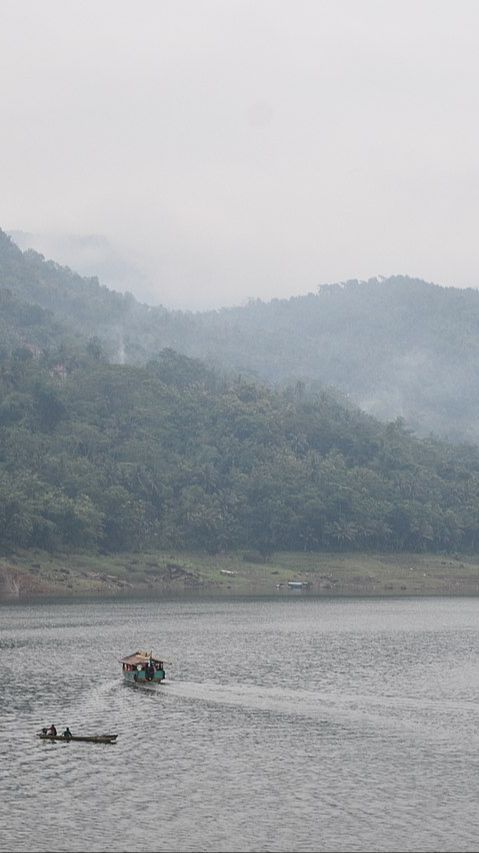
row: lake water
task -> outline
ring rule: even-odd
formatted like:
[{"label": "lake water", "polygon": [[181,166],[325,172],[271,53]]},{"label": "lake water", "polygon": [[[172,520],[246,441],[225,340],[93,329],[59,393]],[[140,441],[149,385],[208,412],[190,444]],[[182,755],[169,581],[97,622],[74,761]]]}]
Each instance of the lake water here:
[{"label": "lake water", "polygon": [[[288,599],[236,601],[144,601],[50,603],[0,606],[0,809],[0,850],[11,851],[473,851],[479,850],[479,598],[323,600],[292,594]],[[154,693],[123,686],[119,658],[142,647],[164,656],[168,681]],[[74,733],[118,732],[117,745],[44,743],[34,733],[54,721],[59,731],[68,724]]]}]

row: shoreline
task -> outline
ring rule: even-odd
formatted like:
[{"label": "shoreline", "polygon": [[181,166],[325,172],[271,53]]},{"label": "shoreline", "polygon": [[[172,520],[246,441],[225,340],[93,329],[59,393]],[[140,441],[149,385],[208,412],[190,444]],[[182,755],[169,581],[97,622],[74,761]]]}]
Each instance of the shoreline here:
[{"label": "shoreline", "polygon": [[[94,554],[53,554],[37,551],[21,551],[0,559],[0,603],[51,601],[119,599],[123,601],[148,596],[155,600],[179,598],[198,599],[265,597],[271,598],[312,597],[334,598],[353,597],[479,596],[479,556],[415,554],[284,552],[274,554],[265,560],[254,554],[241,552],[214,556],[189,552],[100,555]],[[291,589],[288,583],[304,585]]]}]

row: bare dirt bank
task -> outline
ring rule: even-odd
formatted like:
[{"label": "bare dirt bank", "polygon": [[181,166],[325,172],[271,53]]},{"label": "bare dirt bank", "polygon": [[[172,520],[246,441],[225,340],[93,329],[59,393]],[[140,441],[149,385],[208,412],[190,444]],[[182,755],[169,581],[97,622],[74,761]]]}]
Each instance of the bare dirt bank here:
[{"label": "bare dirt bank", "polygon": [[[479,595],[479,557],[444,556],[421,554],[374,554],[278,553],[265,560],[254,554],[227,554],[211,556],[202,554],[153,552],[138,554],[100,555],[88,554],[52,554],[23,551],[0,559],[0,602],[52,598],[122,596],[152,595],[156,597],[183,594],[193,597],[207,595],[290,595],[295,592],[333,597],[339,596],[430,595]],[[291,582],[305,584],[301,589],[288,586]]]}]

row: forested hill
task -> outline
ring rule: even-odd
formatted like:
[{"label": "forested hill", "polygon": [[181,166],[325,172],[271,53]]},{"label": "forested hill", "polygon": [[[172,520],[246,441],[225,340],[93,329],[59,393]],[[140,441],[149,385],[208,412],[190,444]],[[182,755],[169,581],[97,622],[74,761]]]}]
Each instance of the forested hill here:
[{"label": "forested hill", "polygon": [[[0,290],[10,290],[9,299],[42,307],[50,315],[33,315],[30,327],[32,341],[37,333],[36,317],[44,324],[56,320],[58,340],[65,334],[99,338],[109,360],[141,366],[165,347],[206,361],[210,365],[284,387],[298,381],[304,383],[307,391],[333,385],[367,412],[387,421],[401,415],[419,434],[433,433],[454,440],[479,441],[479,292],[473,289],[445,288],[419,280],[402,277],[324,286],[316,293],[284,300],[253,301],[244,307],[199,313],[172,311],[139,303],[131,294],[117,294],[104,287],[95,279],[85,279],[32,251],[22,252],[0,231]],[[17,342],[30,342],[23,330]],[[17,332],[11,325],[10,338]]]},{"label": "forested hill", "polygon": [[0,548],[4,553],[18,548],[127,550],[153,548],[199,549],[212,553],[243,548],[266,556],[276,550],[363,550],[475,552],[479,544],[479,448],[455,447],[412,437],[400,421],[384,425],[357,410],[340,406],[330,393],[306,400],[300,389],[277,392],[241,379],[228,381],[196,362],[167,349],[145,367],[108,364],[91,345],[65,363],[21,348],[2,358],[0,373]]}]

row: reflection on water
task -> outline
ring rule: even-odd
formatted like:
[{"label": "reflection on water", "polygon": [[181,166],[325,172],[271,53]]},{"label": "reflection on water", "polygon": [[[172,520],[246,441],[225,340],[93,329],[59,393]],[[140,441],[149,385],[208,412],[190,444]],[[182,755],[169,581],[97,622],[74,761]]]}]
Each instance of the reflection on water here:
[{"label": "reflection on water", "polygon": [[[82,603],[0,607],[0,724],[1,742],[0,799],[4,815],[0,844],[1,851],[446,851],[479,850],[477,758],[479,711],[479,599],[314,600],[309,598],[283,601]],[[167,682],[153,692],[122,685],[120,658],[139,648],[150,648],[168,661]],[[119,732],[116,745],[44,743],[34,733],[51,722],[78,733]]]}]

